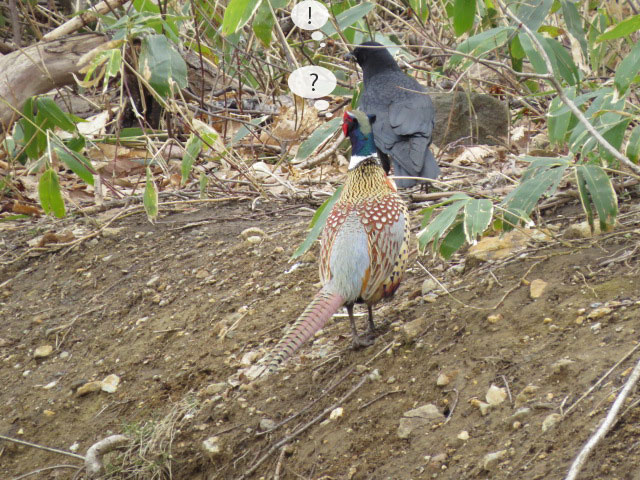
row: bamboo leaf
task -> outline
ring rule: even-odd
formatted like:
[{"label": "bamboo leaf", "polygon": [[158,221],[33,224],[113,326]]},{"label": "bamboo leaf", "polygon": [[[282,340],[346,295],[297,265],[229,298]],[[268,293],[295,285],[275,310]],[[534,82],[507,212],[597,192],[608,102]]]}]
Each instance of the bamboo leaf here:
[{"label": "bamboo leaf", "polygon": [[639,41],[619,64],[616,69],[614,84],[620,96],[624,95],[628,88],[634,80],[640,70],[640,42]]},{"label": "bamboo leaf", "polygon": [[618,38],[623,37],[640,30],[640,15],[635,15],[620,22],[607,30],[596,38],[597,43]]},{"label": "bamboo leaf", "polygon": [[36,105],[39,113],[42,112],[45,117],[54,125],[59,127],[64,130],[70,132],[75,132],[76,126],[74,122],[70,120],[69,116],[61,110],[55,102],[51,98],[45,97],[39,97],[36,101]]},{"label": "bamboo leaf", "polygon": [[169,97],[176,88],[181,89],[186,88],[187,84],[187,65],[182,57],[164,35],[155,34],[144,37],[142,42],[141,51],[139,59],[140,71],[143,76],[160,96],[165,98]]},{"label": "bamboo leaf", "polygon": [[439,251],[441,256],[446,260],[447,260],[459,249],[464,245],[465,239],[465,235],[462,222],[459,222],[449,231],[441,243]]},{"label": "bamboo leaf", "polygon": [[147,166],[146,173],[146,181],[145,190],[143,196],[143,205],[149,221],[153,224],[158,214],[158,193],[154,182],[153,181],[150,169]]},{"label": "bamboo leaf", "polygon": [[627,144],[626,153],[627,157],[634,163],[638,163],[640,156],[640,126],[636,126],[632,131],[629,139]]},{"label": "bamboo leaf", "polygon": [[316,211],[309,226],[310,230],[307,236],[303,242],[296,250],[291,257],[292,260],[297,258],[304,254],[313,244],[319,236],[334,205],[339,198],[343,187],[341,186],[336,189],[333,195],[326,200]]},{"label": "bamboo leaf", "polygon": [[476,9],[476,0],[455,0],[453,12],[453,23],[455,34],[459,36],[468,31],[473,27]]},{"label": "bamboo leaf", "polygon": [[608,175],[600,166],[591,164],[581,165],[576,167],[579,176],[583,179],[599,218],[601,231],[606,231],[612,227],[615,223],[618,211],[617,197],[611,181]]},{"label": "bamboo leaf", "polygon": [[225,10],[222,26],[222,35],[226,37],[236,33],[239,30],[247,24],[253,15],[260,6],[262,2],[261,0],[230,0]]},{"label": "bamboo leaf", "polygon": [[48,168],[42,175],[39,180],[38,191],[41,205],[46,214],[52,214],[59,218],[63,218],[66,214],[65,206],[60,189],[57,173],[52,168]]},{"label": "bamboo leaf", "polygon": [[193,165],[195,161],[200,153],[203,145],[201,140],[195,134],[191,134],[187,142],[185,149],[185,153],[182,160],[181,165],[181,184],[184,185],[188,179]]},{"label": "bamboo leaf", "polygon": [[311,136],[300,145],[296,155],[296,159],[304,159],[311,155],[319,146],[332,136],[342,123],[342,118],[337,117],[323,124],[315,130]]},{"label": "bamboo leaf", "polygon": [[[336,16],[336,21],[340,29],[343,30],[357,22],[365,16],[374,8],[374,4],[369,2],[363,2],[342,12]],[[337,33],[333,23],[328,22],[320,30],[328,37]]]},{"label": "bamboo leaf", "polygon": [[418,233],[419,245],[420,250],[423,252],[428,244],[433,242],[433,250],[435,251],[438,242],[440,238],[454,222],[459,212],[471,198],[469,197],[468,199],[456,201],[447,207],[436,217],[432,220],[428,226]]},{"label": "bamboo leaf", "polygon": [[464,209],[464,221],[463,219],[464,232],[467,242],[472,243],[476,243],[476,237],[484,232],[488,226],[493,215],[493,203],[487,199],[473,199],[465,204]]}]

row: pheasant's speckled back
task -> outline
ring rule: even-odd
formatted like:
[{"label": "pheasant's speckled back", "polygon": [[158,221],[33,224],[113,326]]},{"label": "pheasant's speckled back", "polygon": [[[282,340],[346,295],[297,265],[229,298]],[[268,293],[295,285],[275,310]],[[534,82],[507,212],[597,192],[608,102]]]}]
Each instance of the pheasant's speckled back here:
[{"label": "pheasant's speckled back", "polygon": [[328,217],[323,233],[320,258],[320,276],[323,283],[344,298],[346,303],[360,301],[373,305],[382,298],[392,295],[399,285],[408,260],[410,228],[406,206],[398,194],[394,182],[388,178],[374,157],[363,161],[349,173],[341,195]]}]

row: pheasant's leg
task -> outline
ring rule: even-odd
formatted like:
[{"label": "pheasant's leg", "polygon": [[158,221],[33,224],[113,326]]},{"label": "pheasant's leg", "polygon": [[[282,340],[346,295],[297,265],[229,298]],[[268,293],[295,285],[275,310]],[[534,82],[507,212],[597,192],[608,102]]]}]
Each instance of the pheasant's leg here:
[{"label": "pheasant's leg", "polygon": [[353,304],[348,304],[350,305],[346,305],[347,311],[349,315],[351,325],[352,333],[352,344],[355,349],[369,346],[373,344],[373,339],[368,336],[364,337],[360,337],[357,332],[355,321],[353,314]]},{"label": "pheasant's leg", "polygon": [[376,332],[374,323],[373,319],[373,315],[372,306],[368,304],[368,310],[369,318],[368,316],[369,334],[370,336],[374,336]]}]

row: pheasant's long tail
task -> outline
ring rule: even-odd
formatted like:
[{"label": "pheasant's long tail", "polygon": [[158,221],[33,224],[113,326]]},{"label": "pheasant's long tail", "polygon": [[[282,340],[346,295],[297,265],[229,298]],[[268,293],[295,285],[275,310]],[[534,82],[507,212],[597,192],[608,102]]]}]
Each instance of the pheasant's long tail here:
[{"label": "pheasant's long tail", "polygon": [[287,359],[307,340],[315,333],[322,328],[331,317],[344,303],[344,299],[338,294],[322,289],[316,295],[311,302],[297,320],[290,328],[287,333],[276,346],[269,356],[268,361],[268,371],[273,372]]}]

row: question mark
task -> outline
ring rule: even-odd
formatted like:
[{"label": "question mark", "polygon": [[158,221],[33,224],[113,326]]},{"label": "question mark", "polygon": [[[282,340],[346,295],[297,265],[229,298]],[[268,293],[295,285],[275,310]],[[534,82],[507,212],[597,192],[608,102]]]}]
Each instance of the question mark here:
[{"label": "question mark", "polygon": [[315,76],[315,78],[312,83],[312,91],[315,91],[315,87],[314,89],[315,84],[317,81],[319,77],[319,75],[315,73],[310,73],[310,76]]}]

